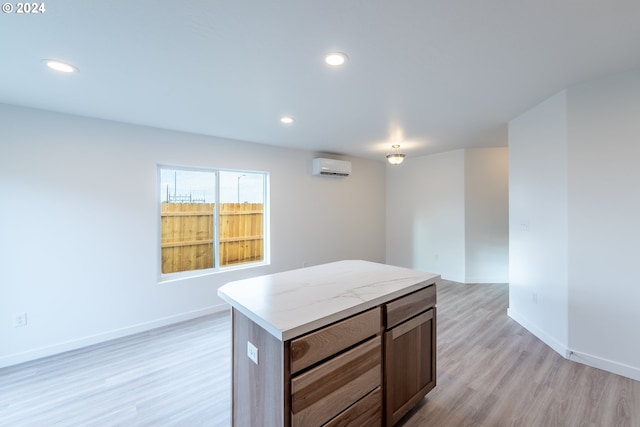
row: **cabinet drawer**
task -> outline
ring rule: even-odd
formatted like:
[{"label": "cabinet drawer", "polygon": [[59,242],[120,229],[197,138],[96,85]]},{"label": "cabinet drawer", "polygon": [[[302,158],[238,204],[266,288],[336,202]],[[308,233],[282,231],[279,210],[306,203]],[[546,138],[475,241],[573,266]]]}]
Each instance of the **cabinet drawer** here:
[{"label": "cabinet drawer", "polygon": [[436,300],[436,285],[432,285],[425,288],[402,297],[388,303],[384,306],[386,318],[386,328],[388,329],[430,308],[435,306]]},{"label": "cabinet drawer", "polygon": [[296,377],[291,380],[291,427],[308,427],[321,426],[381,385],[381,350],[382,337],[376,336],[368,341]]},{"label": "cabinet drawer", "polygon": [[382,425],[382,388],[378,387],[373,391],[323,426],[324,427],[345,427],[349,426],[362,427],[373,427]]},{"label": "cabinet drawer", "polygon": [[372,309],[316,331],[291,341],[291,373],[294,374],[312,365],[379,333],[381,329],[381,322],[380,307]]}]

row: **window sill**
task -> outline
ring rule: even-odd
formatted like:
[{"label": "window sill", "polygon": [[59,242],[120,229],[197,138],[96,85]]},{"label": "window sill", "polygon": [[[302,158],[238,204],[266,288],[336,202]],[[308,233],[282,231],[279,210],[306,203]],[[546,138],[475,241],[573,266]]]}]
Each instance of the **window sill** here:
[{"label": "window sill", "polygon": [[260,263],[242,264],[225,267],[218,269],[213,269],[190,271],[165,274],[161,274],[158,280],[158,284],[167,284],[209,276],[214,276],[222,274],[235,272],[243,270],[259,268],[265,267],[270,265],[270,262],[265,261]]}]

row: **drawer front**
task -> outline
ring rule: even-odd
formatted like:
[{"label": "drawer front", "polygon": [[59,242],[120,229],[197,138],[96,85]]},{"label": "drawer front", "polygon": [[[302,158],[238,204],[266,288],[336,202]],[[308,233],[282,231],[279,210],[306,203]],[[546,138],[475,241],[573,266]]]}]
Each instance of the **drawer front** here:
[{"label": "drawer front", "polygon": [[385,304],[386,320],[386,328],[388,329],[426,310],[435,306],[436,300],[436,285],[434,284],[405,296],[399,298],[389,303]]},{"label": "drawer front", "polygon": [[376,336],[368,341],[292,379],[291,384],[292,399],[291,404],[291,419],[292,427],[308,427],[321,426],[381,385],[381,365],[382,353],[381,345],[382,337]]},{"label": "drawer front", "polygon": [[352,406],[324,425],[323,427],[346,427],[350,426],[355,427],[382,427],[382,388],[378,387]]},{"label": "drawer front", "polygon": [[381,329],[381,316],[380,307],[372,309],[316,331],[291,341],[291,373],[294,374],[360,342],[379,333]]}]

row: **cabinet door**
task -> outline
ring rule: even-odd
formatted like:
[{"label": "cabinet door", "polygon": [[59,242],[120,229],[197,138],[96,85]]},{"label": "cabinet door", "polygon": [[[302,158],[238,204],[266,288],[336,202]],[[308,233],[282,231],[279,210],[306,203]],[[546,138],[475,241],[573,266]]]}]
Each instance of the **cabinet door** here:
[{"label": "cabinet door", "polygon": [[386,425],[391,426],[423,399],[427,392],[434,388],[436,383],[436,357],[435,353],[436,343],[436,328],[435,307],[399,325],[385,333],[384,391],[385,395]]}]

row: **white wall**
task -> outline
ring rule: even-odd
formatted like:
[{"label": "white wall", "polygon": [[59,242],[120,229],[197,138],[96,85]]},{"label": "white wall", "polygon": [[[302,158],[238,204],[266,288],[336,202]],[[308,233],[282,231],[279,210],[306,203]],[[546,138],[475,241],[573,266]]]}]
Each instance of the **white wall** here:
[{"label": "white wall", "polygon": [[505,146],[497,148],[465,149],[465,256],[466,264],[465,283],[507,283],[509,279],[508,258],[509,239],[508,214],[508,150]]},{"label": "white wall", "polygon": [[509,226],[510,230],[509,249],[510,288],[509,315],[557,351],[563,354],[567,343],[567,274],[567,140],[566,117],[566,92],[563,91],[513,120],[509,124]]},{"label": "white wall", "polygon": [[408,159],[400,166],[387,165],[387,263],[433,272],[441,275],[446,279],[464,283],[475,282],[507,282],[508,262],[507,181],[507,150],[503,148],[458,150],[434,155]]},{"label": "white wall", "polygon": [[[509,314],[562,354],[574,360],[635,379],[640,380],[640,342],[637,338],[637,327],[640,323],[640,285],[637,278],[637,243],[640,239],[640,228],[635,225],[640,215],[639,181],[640,138],[640,69],[571,87],[530,110],[509,124],[510,178],[510,259],[511,273]],[[539,299],[537,305],[531,300],[534,291]],[[521,224],[527,220],[529,231],[523,230]]]},{"label": "white wall", "polygon": [[625,74],[612,76],[571,88],[568,97],[569,125],[569,346],[577,360],[640,380],[640,337],[638,333],[640,322],[640,281],[638,273],[640,197],[640,69]]},{"label": "white wall", "polygon": [[[217,296],[217,287],[231,280],[343,259],[361,259],[383,262],[385,257],[385,164],[353,158],[353,174],[347,179],[311,176],[311,160],[316,153],[282,149],[261,145],[0,105],[0,367],[227,308]],[[157,164],[167,164],[269,171],[271,179],[271,265],[159,284]],[[15,313],[28,312],[28,327],[14,328],[12,323]]]},{"label": "white wall", "polygon": [[387,165],[387,198],[387,263],[437,273],[450,280],[463,282],[465,278],[464,273],[465,244],[464,239],[464,150],[458,150],[440,154],[406,159],[401,166]]}]

